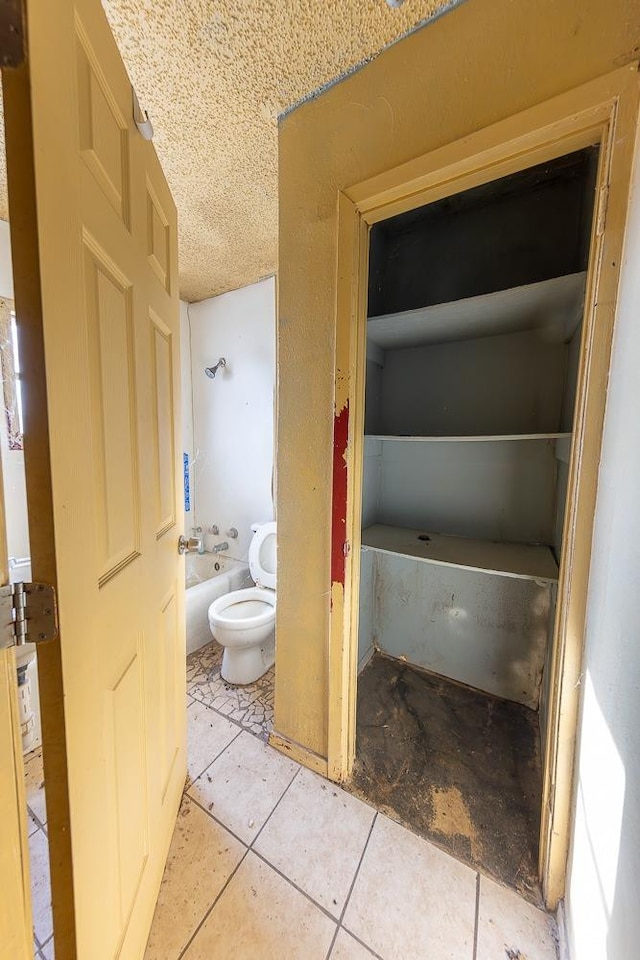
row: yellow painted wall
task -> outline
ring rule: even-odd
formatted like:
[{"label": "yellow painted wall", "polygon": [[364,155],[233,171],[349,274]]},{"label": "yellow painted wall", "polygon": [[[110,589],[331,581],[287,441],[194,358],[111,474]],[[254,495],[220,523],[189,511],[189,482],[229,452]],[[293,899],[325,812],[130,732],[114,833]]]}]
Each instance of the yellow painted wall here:
[{"label": "yellow painted wall", "polygon": [[330,545],[337,200],[338,191],[545,100],[640,56],[640,0],[468,0],[445,16],[385,52],[370,65],[284,118],[279,129],[279,185],[278,458],[277,509],[279,548],[275,727],[277,732],[326,757],[327,747]]}]

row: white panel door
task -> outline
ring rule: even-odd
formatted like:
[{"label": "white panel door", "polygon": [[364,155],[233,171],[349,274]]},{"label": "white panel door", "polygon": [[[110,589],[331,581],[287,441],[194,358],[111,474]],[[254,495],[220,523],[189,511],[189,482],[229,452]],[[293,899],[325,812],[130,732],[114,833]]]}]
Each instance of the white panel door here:
[{"label": "white panel door", "polygon": [[[181,514],[178,451],[179,349],[176,210],[153,147],[141,137],[133,121],[132,89],[99,0],[31,0],[27,3],[35,200],[39,262],[16,272],[16,301],[20,323],[20,298],[39,280],[45,357],[48,414],[52,503],[60,624],[60,644],[76,945],[80,960],[142,957],[185,776],[185,659],[183,602],[184,572],[177,550]],[[69,894],[52,868],[54,910]],[[31,483],[29,494],[31,524],[38,522],[36,494]],[[45,714],[45,774],[47,770],[47,718]],[[56,803],[57,787],[47,802]]]}]

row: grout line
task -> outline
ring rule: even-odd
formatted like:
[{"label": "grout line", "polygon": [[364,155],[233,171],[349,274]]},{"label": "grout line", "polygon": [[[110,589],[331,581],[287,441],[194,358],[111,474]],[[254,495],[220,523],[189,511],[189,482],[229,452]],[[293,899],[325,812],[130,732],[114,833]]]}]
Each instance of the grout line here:
[{"label": "grout line", "polygon": [[299,772],[300,768],[299,765],[292,778],[275,805],[273,809],[256,835],[249,846],[223,824],[199,803],[191,797],[188,798],[197,804],[204,812],[225,829],[241,843],[245,848],[244,854],[232,872],[207,911],[186,945],[180,954],[178,960],[182,959],[205,922],[213,910],[226,889],[250,851],[255,853],[252,849],[252,845],[257,839],[295,779]]},{"label": "grout line", "polygon": [[[336,935],[340,920],[323,906],[272,863],[254,847],[261,834],[303,768],[298,764],[298,768],[262,826],[249,845],[238,836],[194,798],[188,797],[222,827],[230,833],[250,851],[268,867],[277,874],[331,920],[336,925]],[[341,915],[343,915],[363,858],[377,814],[373,819],[355,875]]]},{"label": "grout line", "polygon": [[[204,701],[198,700],[197,702],[206,707],[214,711],[220,717],[239,727],[240,729],[252,734],[254,736],[260,738],[258,734],[240,721],[230,717],[211,705]],[[263,727],[262,729],[267,736],[270,731]]]},{"label": "grout line", "polygon": [[[335,933],[326,958],[328,960],[333,949],[339,931],[343,926],[344,917],[363,862],[374,827],[378,817],[378,812],[376,811],[372,820],[363,849],[356,868],[352,882],[350,886],[341,912],[338,921]],[[373,953],[370,947],[355,937],[360,943]],[[352,936],[354,935],[344,927],[345,931]],[[374,956],[379,957],[375,953]]]},{"label": "grout line", "polygon": [[475,908],[474,931],[473,949],[472,960],[476,960],[477,956],[478,931],[479,927],[479,912],[480,890],[480,875],[479,871],[476,875],[476,889]]},{"label": "grout line", "polygon": [[242,732],[240,729],[232,738],[213,758],[196,778],[192,780],[190,786],[194,784],[204,776],[204,775],[210,768],[222,755],[238,738]]},{"label": "grout line", "polygon": [[262,826],[249,844],[239,836],[196,798],[189,793],[189,787],[184,793],[188,799],[195,804],[221,827],[229,833],[245,847],[250,850],[287,792],[300,771],[300,767],[295,772],[291,780],[276,803],[273,809]]},{"label": "grout line", "polygon": [[[198,693],[191,689],[189,685],[192,681],[187,681],[186,695],[190,697],[197,702],[202,704],[214,710],[222,716],[234,723],[239,724],[242,722],[228,715],[223,713],[217,708],[202,698],[202,694],[199,697]],[[273,710],[272,704],[266,704],[258,698],[257,699],[261,704],[263,708],[268,707],[272,712]],[[211,696],[211,694],[206,694],[203,696]],[[247,712],[250,708],[251,704],[247,709]],[[222,694],[217,695],[222,697]],[[190,703],[187,708],[190,706]]]},{"label": "grout line", "polygon": [[368,952],[376,960],[386,960],[382,956],[374,951],[372,947],[351,931],[344,926],[340,925],[339,929],[343,929],[348,936],[352,938]]},{"label": "grout line", "polygon": [[261,854],[255,849],[251,849],[251,852],[267,866],[271,870],[281,877],[284,880],[336,925],[337,921],[335,916],[330,913],[324,906],[315,900],[310,894],[300,887],[289,877],[285,874],[277,867],[267,860],[265,856]]},{"label": "grout line", "polygon": [[265,828],[286,794],[302,769],[300,765],[296,763],[297,768],[294,773],[290,781],[287,785],[283,792],[263,824],[249,845],[249,849],[253,849],[254,845]]},{"label": "grout line", "polygon": [[[240,721],[233,718],[223,713],[209,703],[192,694],[189,695],[192,696],[193,701],[215,712],[217,715],[257,738],[262,740],[262,742],[266,743],[272,727],[268,729],[264,726],[262,729],[267,738],[265,739]],[[191,705],[187,705],[187,710],[188,710]]]},{"label": "grout line", "polygon": [[[187,690],[188,695],[198,702],[209,707],[219,713],[226,718],[235,723],[241,723],[238,720],[226,714],[221,713],[220,709],[205,701],[201,696],[210,697],[212,694],[203,694],[199,696],[197,692]],[[271,703],[266,705],[272,710]],[[217,695],[214,699],[218,699]],[[218,695],[222,697],[222,694]]]},{"label": "grout line", "polygon": [[[41,830],[47,835],[46,823],[43,823],[34,812],[31,807],[27,803],[27,809],[33,820],[36,824],[37,828]],[[35,833],[36,831],[31,832]],[[31,836],[32,834],[28,835]]]},{"label": "grout line", "polygon": [[230,883],[249,853],[249,848],[246,848],[244,853],[240,860],[227,879],[211,905],[207,910],[183,949],[176,960],[182,960],[188,950],[218,902],[226,890]]},{"label": "grout line", "polygon": [[359,861],[342,910],[339,919],[339,923],[341,926],[348,906],[348,904],[351,896],[363,861],[368,847],[368,844],[378,817],[377,810],[371,824]]},{"label": "grout line", "polygon": [[239,842],[248,850],[249,848],[246,842],[242,839],[220,820],[214,814],[195,798],[190,795],[187,790],[184,795],[193,803],[198,807],[221,827]]}]

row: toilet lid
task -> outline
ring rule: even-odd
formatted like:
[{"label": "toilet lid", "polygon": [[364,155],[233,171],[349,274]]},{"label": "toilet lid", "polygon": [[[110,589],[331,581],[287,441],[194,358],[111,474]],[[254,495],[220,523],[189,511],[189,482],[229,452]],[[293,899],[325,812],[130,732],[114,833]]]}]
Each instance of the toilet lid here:
[{"label": "toilet lid", "polygon": [[276,584],[276,522],[270,522],[260,526],[254,534],[249,549],[249,568],[253,580],[259,586],[275,590]]}]

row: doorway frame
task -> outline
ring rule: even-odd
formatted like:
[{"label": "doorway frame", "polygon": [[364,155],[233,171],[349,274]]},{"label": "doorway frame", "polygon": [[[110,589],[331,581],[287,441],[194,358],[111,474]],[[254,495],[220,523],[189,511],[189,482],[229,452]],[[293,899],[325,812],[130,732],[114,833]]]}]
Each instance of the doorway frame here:
[{"label": "doorway frame", "polygon": [[331,779],[342,782],[350,775],[355,755],[358,638],[369,237],[371,226],[394,216],[589,146],[600,147],[585,299],[584,316],[556,610],[550,662],[551,675],[547,737],[544,752],[539,861],[539,876],[547,909],[555,910],[564,895],[574,796],[575,739],[577,731],[589,571],[606,396],[639,104],[638,63],[633,63],[338,193],[338,220],[332,519],[331,541],[332,577],[329,647],[328,773]]}]

